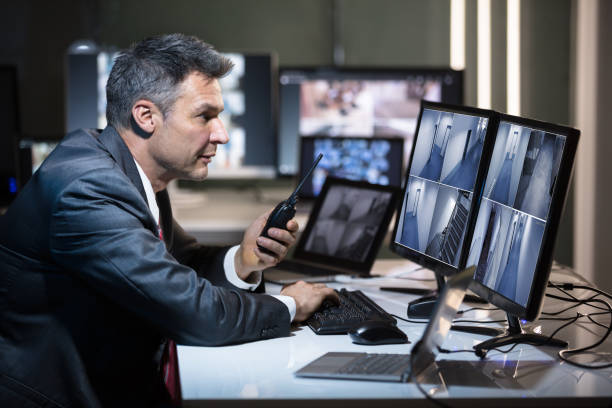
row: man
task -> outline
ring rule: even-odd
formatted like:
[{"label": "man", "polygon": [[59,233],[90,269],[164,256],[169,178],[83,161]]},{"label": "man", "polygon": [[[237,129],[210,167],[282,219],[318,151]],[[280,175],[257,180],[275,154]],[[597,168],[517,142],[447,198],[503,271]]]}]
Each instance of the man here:
[{"label": "man", "polygon": [[[173,220],[166,185],[175,178],[204,180],[218,144],[226,143],[229,139],[218,115],[224,109],[218,79],[231,69],[231,63],[206,44],[195,38],[177,34],[146,39],[117,58],[107,85],[107,118],[110,125],[102,132],[82,130],[69,134],[46,160],[0,220],[0,406],[91,407],[149,406],[167,404],[176,392],[177,378],[170,384],[175,367],[173,341],[183,344],[208,346],[228,344],[288,335],[291,321],[301,322],[320,306],[323,299],[336,296],[329,287],[301,283],[284,288],[278,297],[248,291],[261,291],[261,270],[280,261],[294,242],[298,224],[292,219],[286,229],[270,229],[271,239],[258,237],[268,214],[261,216],[248,228],[240,245],[231,249],[202,247]],[[257,243],[275,254],[269,256],[258,249]]]}]

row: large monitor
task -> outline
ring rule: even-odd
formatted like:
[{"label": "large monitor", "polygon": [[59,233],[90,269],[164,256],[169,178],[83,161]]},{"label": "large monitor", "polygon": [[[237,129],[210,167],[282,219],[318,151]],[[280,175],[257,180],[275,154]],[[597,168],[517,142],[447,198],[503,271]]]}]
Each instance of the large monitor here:
[{"label": "large monitor", "polygon": [[375,68],[285,68],[279,71],[279,89],[278,170],[280,175],[295,175],[298,171],[299,137],[316,135],[377,137],[400,136],[406,139],[404,157],[406,162],[409,156],[421,99],[459,104],[463,102],[463,72],[447,69]]},{"label": "large monitor", "polygon": [[536,341],[534,336],[526,338],[521,332],[518,319],[533,320],[537,318],[541,309],[550,273],[555,239],[569,183],[580,131],[570,128],[502,114],[491,159],[488,167],[482,202],[478,214],[470,248],[467,266],[476,265],[472,290],[493,304],[507,312],[511,336],[493,340],[480,348],[495,347],[509,342]]},{"label": "large monitor", "polygon": [[357,137],[332,137],[324,135],[301,138],[300,159],[300,180],[305,175],[313,161],[319,154],[323,154],[323,158],[313,172],[312,176],[300,191],[300,197],[305,198],[316,197],[322,189],[327,176],[359,181],[366,181],[372,184],[387,185],[400,188],[403,169],[402,163],[404,138],[398,137],[381,137],[377,138]]}]

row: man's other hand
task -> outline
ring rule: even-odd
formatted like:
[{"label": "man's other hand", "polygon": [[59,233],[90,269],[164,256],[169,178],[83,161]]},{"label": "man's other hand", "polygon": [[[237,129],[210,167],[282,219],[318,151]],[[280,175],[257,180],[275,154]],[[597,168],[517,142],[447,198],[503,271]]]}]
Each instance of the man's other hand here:
[{"label": "man's other hand", "polygon": [[[288,221],[286,230],[278,228],[270,228],[267,233],[271,238],[259,237],[272,210],[269,210],[254,221],[245,232],[244,236],[239,249],[236,254],[235,261],[235,268],[237,273],[240,278],[246,281],[251,273],[251,272],[265,269],[274,266],[286,256],[289,248],[296,242],[296,236],[299,226],[295,219]],[[272,252],[273,256],[263,252],[258,248],[258,244]]]},{"label": "man's other hand", "polygon": [[337,304],[339,303],[339,299],[337,293],[332,289],[321,283],[308,283],[303,281],[299,281],[295,283],[284,287],[279,294],[283,295],[290,296],[295,300],[296,306],[296,312],[294,322],[301,322],[309,318],[315,311],[319,309],[323,301],[327,298]]}]

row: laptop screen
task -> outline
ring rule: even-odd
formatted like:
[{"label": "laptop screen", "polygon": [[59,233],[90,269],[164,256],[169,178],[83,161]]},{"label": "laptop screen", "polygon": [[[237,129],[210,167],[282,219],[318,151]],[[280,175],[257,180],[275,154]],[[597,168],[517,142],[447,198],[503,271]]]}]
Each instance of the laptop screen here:
[{"label": "laptop screen", "polygon": [[312,262],[322,263],[334,267],[345,268],[357,272],[368,272],[376,256],[388,227],[399,193],[396,187],[371,184],[364,182],[328,177],[314,205],[307,224],[294,252],[294,258]]}]

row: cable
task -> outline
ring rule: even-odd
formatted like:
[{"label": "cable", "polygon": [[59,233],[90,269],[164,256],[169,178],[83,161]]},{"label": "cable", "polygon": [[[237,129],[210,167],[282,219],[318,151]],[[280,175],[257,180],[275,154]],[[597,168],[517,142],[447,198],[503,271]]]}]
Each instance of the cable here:
[{"label": "cable", "polygon": [[473,320],[463,319],[459,319],[457,320],[453,320],[453,323],[484,323],[482,324],[491,323],[503,323],[507,322],[507,319],[499,320]]},{"label": "cable", "polygon": [[496,307],[492,308],[474,307],[469,308],[464,310],[460,310],[456,313],[458,314],[462,314],[466,313],[476,310],[492,311],[499,310],[501,309]]},{"label": "cable", "polygon": [[[489,323],[502,323],[508,321],[506,320],[463,320],[459,319],[457,320],[453,320],[452,324],[453,323],[484,323],[482,324]],[[390,314],[394,317],[403,321],[411,323],[423,324],[427,324],[429,321],[428,319],[418,320],[413,320],[404,318],[394,314]]]},{"label": "cable", "polygon": [[582,352],[590,350],[598,346],[604,342],[607,338],[612,330],[612,307],[605,301],[601,299],[594,299],[590,302],[596,302],[604,304],[608,308],[611,318],[610,324],[607,328],[606,334],[598,341],[592,345],[580,348],[563,350],[559,351],[558,355],[560,359],[568,363],[582,368],[595,369],[599,369],[612,367],[612,363],[593,365],[595,364],[585,364],[572,361],[566,355],[570,354],[574,355]]},{"label": "cable", "polygon": [[582,285],[577,285],[570,282],[554,283],[550,281],[548,283],[548,287],[553,287],[559,289],[560,287],[566,290],[580,289],[589,290],[612,299],[612,295],[611,295],[606,292],[599,289],[588,286]]},{"label": "cable", "polygon": [[[583,368],[592,369],[600,369],[612,367],[612,363],[604,364],[585,364],[576,362],[569,359],[568,354],[575,355],[592,349],[603,343],[607,338],[612,330],[612,307],[605,301],[601,299],[597,299],[596,296],[601,295],[611,297],[606,292],[586,286],[569,284],[559,285],[549,282],[549,287],[553,287],[569,297],[568,298],[547,294],[547,296],[570,302],[578,303],[577,306],[584,304],[597,309],[604,310],[608,312],[601,312],[584,315],[577,313],[577,317],[571,322],[564,325],[555,332],[556,333],[562,328],[574,322],[581,317],[586,317],[592,322],[607,329],[605,335],[598,341],[591,345],[585,347],[573,349],[559,350],[558,355],[561,360],[573,365]],[[597,293],[597,294],[587,299],[579,299],[567,292],[573,288],[577,288],[591,290]],[[602,314],[609,314],[611,318],[610,324],[606,326],[592,319],[591,315],[600,315]],[[590,304],[594,302],[603,304],[606,308],[603,308]]]},{"label": "cable", "polygon": [[406,322],[420,324],[425,324],[429,322],[429,320],[424,320],[420,321],[408,319],[404,318],[394,314],[391,314],[391,316]]}]

